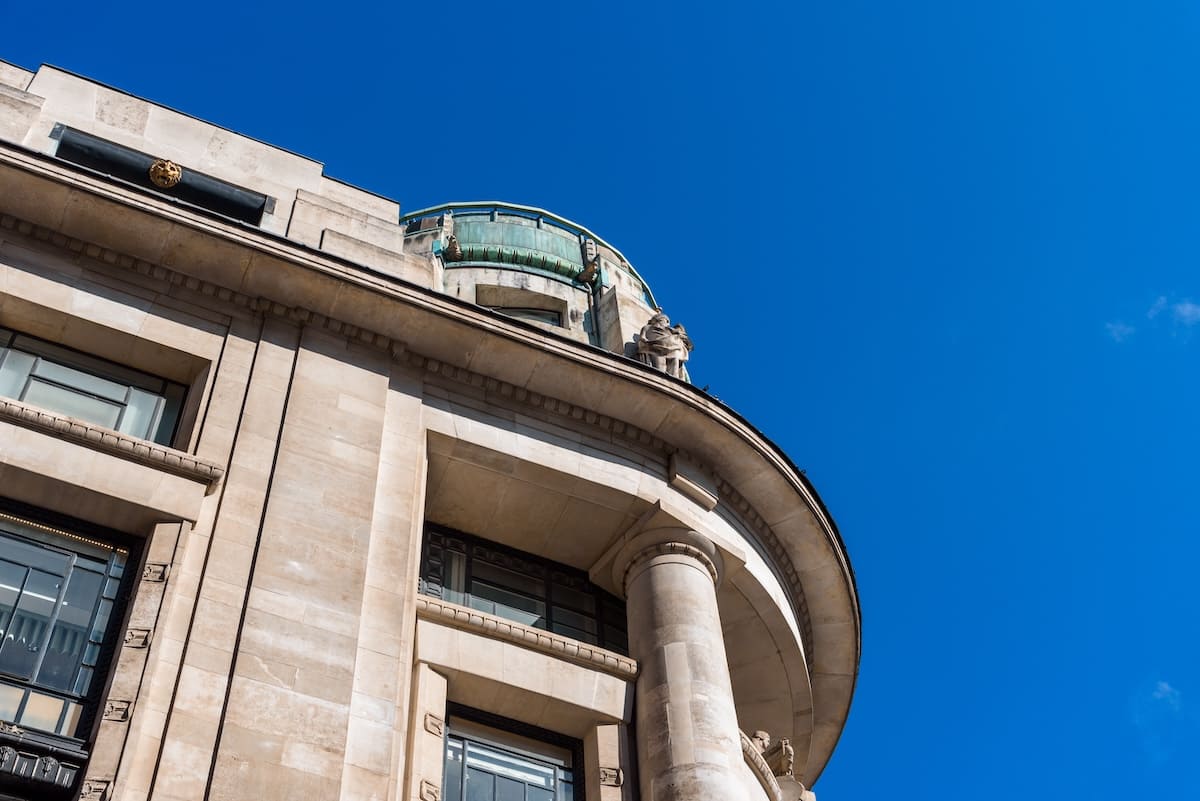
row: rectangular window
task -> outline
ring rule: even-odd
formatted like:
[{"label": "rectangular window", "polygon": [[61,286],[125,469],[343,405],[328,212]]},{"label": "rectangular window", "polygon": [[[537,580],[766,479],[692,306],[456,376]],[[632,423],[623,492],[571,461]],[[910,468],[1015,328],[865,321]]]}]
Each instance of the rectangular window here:
[{"label": "rectangular window", "polygon": [[625,654],[628,650],[624,602],[591,583],[585,572],[437,526],[428,526],[426,534],[421,576],[421,592],[449,601]]},{"label": "rectangular window", "polygon": [[[574,801],[583,797],[575,785],[575,766],[579,749],[578,744],[556,735],[517,723],[487,716],[492,726],[452,713],[449,719],[445,747],[443,801]],[[550,743],[540,738],[551,738]]]},{"label": "rectangular window", "polygon": [[120,589],[130,555],[126,549],[0,511],[0,720],[56,735],[76,737],[102,683],[100,676],[112,647],[111,633],[117,624]]},{"label": "rectangular window", "polygon": [[492,307],[492,310],[509,317],[525,321],[543,323],[562,328],[562,314],[558,311],[535,308],[507,307]]},{"label": "rectangular window", "polygon": [[173,440],[186,390],[184,386],[32,337],[0,328],[0,395],[115,430],[135,437],[169,445]]}]

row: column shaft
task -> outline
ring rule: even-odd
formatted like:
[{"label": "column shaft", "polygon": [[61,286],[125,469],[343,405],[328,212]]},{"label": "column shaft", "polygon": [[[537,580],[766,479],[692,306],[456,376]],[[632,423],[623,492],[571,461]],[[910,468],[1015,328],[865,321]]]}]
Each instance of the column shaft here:
[{"label": "column shaft", "polygon": [[716,549],[692,532],[682,530],[665,537],[661,531],[626,561],[625,579],[631,652],[639,660],[640,670],[636,688],[636,731],[642,801],[693,801],[741,797],[743,790],[738,774],[742,761],[741,744],[715,593]]}]

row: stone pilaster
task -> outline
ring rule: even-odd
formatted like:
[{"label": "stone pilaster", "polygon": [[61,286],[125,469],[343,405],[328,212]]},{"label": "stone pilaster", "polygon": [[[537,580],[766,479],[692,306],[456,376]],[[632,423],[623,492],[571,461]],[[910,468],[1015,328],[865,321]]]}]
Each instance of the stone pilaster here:
[{"label": "stone pilaster", "polygon": [[638,534],[620,551],[614,564],[615,577],[626,593],[630,650],[641,666],[636,687],[636,734],[640,791],[643,801],[693,801],[697,799],[740,798],[744,789],[739,777],[742,760],[741,744],[716,599],[716,586],[719,581],[723,562],[711,541],[685,528],[663,528]]}]

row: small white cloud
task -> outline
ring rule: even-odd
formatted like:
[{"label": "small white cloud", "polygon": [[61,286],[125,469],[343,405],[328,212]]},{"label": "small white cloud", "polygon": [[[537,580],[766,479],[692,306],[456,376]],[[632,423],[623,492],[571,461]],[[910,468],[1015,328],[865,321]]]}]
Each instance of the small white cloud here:
[{"label": "small white cloud", "polygon": [[1167,307],[1168,301],[1165,296],[1159,296],[1155,301],[1147,312],[1147,319],[1153,319]]},{"label": "small white cloud", "polygon": [[1131,697],[1132,723],[1143,751],[1151,767],[1159,768],[1169,762],[1180,752],[1189,736],[1189,725],[1182,708],[1182,692],[1163,679],[1143,684]]},{"label": "small white cloud", "polygon": [[1162,702],[1168,705],[1172,709],[1176,711],[1180,710],[1182,702],[1182,695],[1179,690],[1171,686],[1168,682],[1160,680],[1156,682],[1156,686],[1151,695],[1154,700]]},{"label": "small white cloud", "polygon": [[1176,322],[1189,327],[1194,325],[1200,322],[1200,305],[1189,300],[1185,300],[1171,305],[1172,315]]},{"label": "small white cloud", "polygon": [[1110,337],[1116,342],[1120,343],[1125,341],[1136,332],[1136,328],[1120,321],[1106,323],[1106,329]]}]

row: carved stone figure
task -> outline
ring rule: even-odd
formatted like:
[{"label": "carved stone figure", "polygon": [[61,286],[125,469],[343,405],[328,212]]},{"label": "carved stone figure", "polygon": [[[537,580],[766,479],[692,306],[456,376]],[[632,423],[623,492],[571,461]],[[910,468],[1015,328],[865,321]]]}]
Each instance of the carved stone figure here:
[{"label": "carved stone figure", "polygon": [[793,776],[795,752],[788,738],[781,738],[774,745],[767,748],[763,755],[775,776]]},{"label": "carved stone figure", "polygon": [[753,733],[751,740],[760,754],[765,753],[771,744],[771,738],[769,733],[762,730],[758,730]]},{"label": "carved stone figure", "polygon": [[655,313],[640,331],[637,342],[637,356],[639,360],[648,365],[675,377],[686,378],[686,363],[693,345],[682,325],[671,325],[668,317],[660,311]]}]

